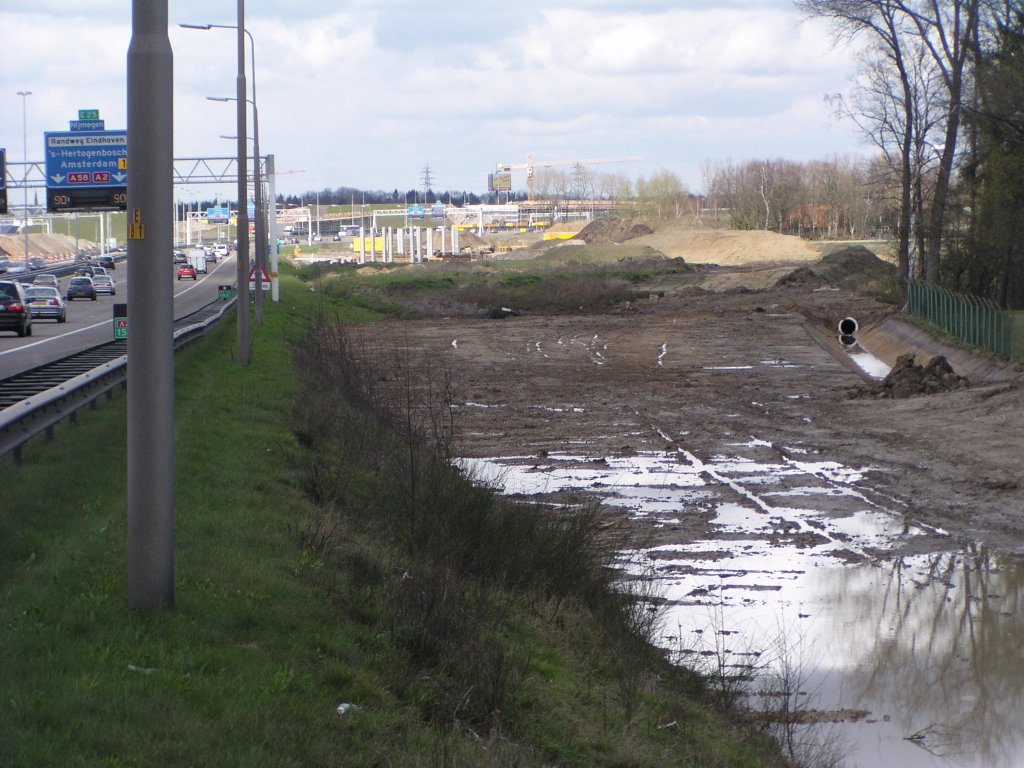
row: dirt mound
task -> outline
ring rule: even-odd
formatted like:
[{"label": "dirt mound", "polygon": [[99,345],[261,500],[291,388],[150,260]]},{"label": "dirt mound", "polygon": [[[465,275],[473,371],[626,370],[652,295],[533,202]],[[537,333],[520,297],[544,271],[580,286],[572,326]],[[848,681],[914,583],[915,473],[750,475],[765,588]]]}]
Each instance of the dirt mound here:
[{"label": "dirt mound", "polygon": [[570,221],[566,222],[556,222],[545,230],[545,234],[570,234],[575,235],[585,228],[583,221]]},{"label": "dirt mound", "polygon": [[854,245],[833,252],[825,256],[813,268],[814,273],[835,287],[853,291],[868,289],[877,289],[894,278],[896,273],[896,267],[880,258],[862,245]]},{"label": "dirt mound", "polygon": [[789,287],[812,288],[824,287],[830,284],[826,280],[809,267],[800,267],[789,272],[778,280],[775,284],[775,287]]},{"label": "dirt mound", "polygon": [[486,241],[475,233],[469,230],[460,230],[458,237],[460,250],[467,247],[475,250],[489,245]]},{"label": "dirt mound", "polygon": [[[75,239],[63,234],[48,234],[38,233],[29,235],[29,256],[57,257],[70,258],[75,255]],[[0,234],[0,251],[5,251],[13,258],[25,257],[25,234]],[[80,251],[94,251],[98,248],[95,243],[87,240],[79,240],[78,245]]]},{"label": "dirt mound", "polygon": [[665,263],[665,255],[647,246],[636,245],[632,242],[624,244],[569,245],[565,244],[552,247],[537,256],[537,260],[557,264],[587,264],[592,265],[621,263],[632,264],[641,264],[651,262]]},{"label": "dirt mound", "polygon": [[881,382],[865,387],[858,388],[850,394],[854,398],[866,396],[899,399],[919,395],[957,390],[969,386],[969,381],[964,377],[957,375],[944,356],[935,356],[924,366],[917,364],[914,354],[906,354],[900,356],[888,376]]},{"label": "dirt mound", "polygon": [[630,220],[624,221],[617,218],[605,218],[592,221],[578,233],[578,239],[583,240],[588,244],[619,244],[638,237],[654,234],[655,230],[645,223]]},{"label": "dirt mound", "polygon": [[658,225],[654,233],[633,239],[630,244],[648,245],[669,257],[682,257],[689,263],[702,263],[724,265],[737,265],[760,262],[816,262],[820,260],[820,253],[812,244],[797,237],[762,231],[704,230],[688,229],[684,222],[674,222]]},{"label": "dirt mound", "polygon": [[[75,239],[66,235],[37,233],[29,235],[29,256],[60,256],[71,257],[75,252]],[[0,250],[5,251],[10,255],[23,256],[25,249],[24,235],[11,235],[9,236],[0,236]],[[79,240],[79,250],[95,250],[96,244],[91,241]]]}]

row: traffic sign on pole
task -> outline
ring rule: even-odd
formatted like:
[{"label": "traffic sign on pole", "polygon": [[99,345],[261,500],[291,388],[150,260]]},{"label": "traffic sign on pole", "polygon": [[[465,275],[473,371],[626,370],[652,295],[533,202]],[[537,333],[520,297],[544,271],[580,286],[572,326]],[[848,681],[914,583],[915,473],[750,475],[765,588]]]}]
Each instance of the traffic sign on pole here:
[{"label": "traffic sign on pole", "polygon": [[127,210],[127,131],[91,131],[75,130],[66,132],[45,132],[45,144],[47,207],[50,212],[94,210]]},{"label": "traffic sign on pole", "polygon": [[[265,269],[261,265],[260,269],[262,273],[262,291],[270,291],[270,279]],[[249,273],[249,286],[250,290],[255,291],[256,289],[256,283],[255,279],[257,266],[254,264]]]}]

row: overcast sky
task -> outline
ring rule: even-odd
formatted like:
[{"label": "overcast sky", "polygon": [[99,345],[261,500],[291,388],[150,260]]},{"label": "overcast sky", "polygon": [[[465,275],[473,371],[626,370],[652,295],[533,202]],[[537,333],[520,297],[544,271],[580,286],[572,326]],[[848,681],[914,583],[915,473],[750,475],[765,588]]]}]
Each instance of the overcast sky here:
[{"label": "overcast sky", "polygon": [[[532,151],[535,161],[644,155],[645,162],[593,167],[637,176],[672,169],[695,191],[701,188],[699,164],[706,159],[773,157],[804,159],[867,151],[849,125],[832,122],[823,95],[844,89],[853,67],[851,51],[831,48],[827,29],[819,23],[802,22],[789,0],[524,0],[488,2],[384,0],[346,2],[249,0],[245,24],[256,40],[256,67],[262,151],[275,154],[278,168],[305,171],[279,177],[278,191],[288,193],[340,185],[405,190],[419,185],[423,166],[431,165],[435,189],[483,191],[496,162],[519,163]],[[0,0],[0,142],[11,160],[22,160],[22,105],[16,91],[32,91],[27,108],[29,157],[42,158],[42,131],[65,130],[80,108],[99,108],[108,128],[125,128],[126,53],[131,33],[129,0]],[[178,28],[179,22],[235,24],[235,2],[171,0],[170,37],[175,57],[175,157],[224,156],[234,152],[234,143],[217,137],[235,132],[233,105],[206,101],[205,96],[232,96],[235,88],[235,37],[230,30],[195,31]],[[514,176],[517,189],[526,186],[522,170]],[[231,186],[206,190],[231,195]]]}]

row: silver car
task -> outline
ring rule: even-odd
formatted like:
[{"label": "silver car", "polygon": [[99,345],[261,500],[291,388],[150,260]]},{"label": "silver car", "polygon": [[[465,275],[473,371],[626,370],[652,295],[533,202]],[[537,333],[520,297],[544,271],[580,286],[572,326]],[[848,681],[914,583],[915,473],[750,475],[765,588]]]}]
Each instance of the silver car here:
[{"label": "silver car", "polygon": [[105,274],[96,274],[92,279],[97,293],[100,294],[116,295],[116,284],[113,278]]},{"label": "silver car", "polygon": [[29,306],[32,318],[53,319],[60,323],[66,322],[66,304],[57,287],[43,286],[28,286],[25,290],[26,301]]}]

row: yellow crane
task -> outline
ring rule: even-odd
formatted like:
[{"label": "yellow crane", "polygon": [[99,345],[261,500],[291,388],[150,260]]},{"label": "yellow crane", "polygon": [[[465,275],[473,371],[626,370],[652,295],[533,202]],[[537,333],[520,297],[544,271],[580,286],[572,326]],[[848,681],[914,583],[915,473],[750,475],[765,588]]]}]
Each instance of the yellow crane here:
[{"label": "yellow crane", "polygon": [[533,179],[535,168],[547,168],[563,166],[582,166],[598,164],[606,164],[632,162],[640,162],[644,160],[644,156],[633,156],[610,158],[593,158],[569,160],[539,161],[535,164],[532,160],[532,153],[528,153],[526,162],[515,164],[497,164],[497,171],[509,173],[514,169],[527,169],[527,184],[528,200],[533,201],[534,197]]}]

